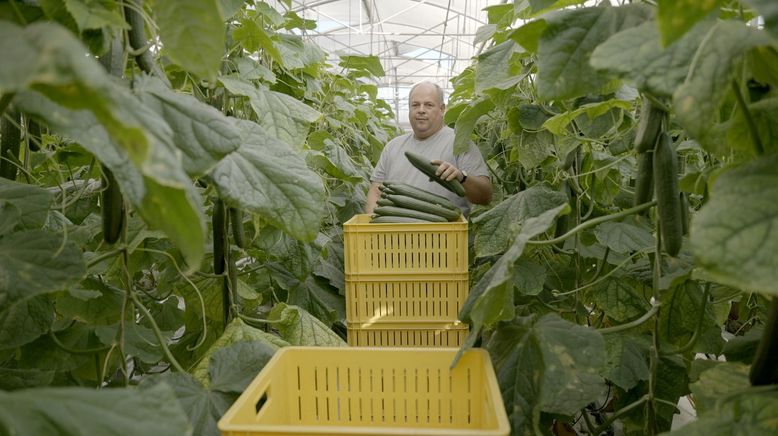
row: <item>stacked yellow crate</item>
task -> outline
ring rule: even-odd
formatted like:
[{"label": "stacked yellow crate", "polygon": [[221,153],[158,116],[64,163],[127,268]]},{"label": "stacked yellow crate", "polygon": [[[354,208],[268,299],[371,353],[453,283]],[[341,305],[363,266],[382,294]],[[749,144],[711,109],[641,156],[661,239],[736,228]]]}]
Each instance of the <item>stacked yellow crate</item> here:
[{"label": "stacked yellow crate", "polygon": [[464,218],[456,222],[407,224],[370,224],[370,215],[356,215],[344,224],[344,260],[345,266],[348,343],[353,346],[374,346],[459,347],[467,334],[468,328],[456,318],[468,295],[468,224]]}]

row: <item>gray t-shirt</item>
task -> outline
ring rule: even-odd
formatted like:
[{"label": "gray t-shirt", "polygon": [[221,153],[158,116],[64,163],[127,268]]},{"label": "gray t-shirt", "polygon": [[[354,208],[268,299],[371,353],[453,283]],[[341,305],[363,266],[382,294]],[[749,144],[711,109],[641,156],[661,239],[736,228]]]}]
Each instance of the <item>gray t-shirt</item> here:
[{"label": "gray t-shirt", "polygon": [[408,184],[448,198],[462,210],[465,217],[469,216],[470,204],[464,197],[460,197],[435,182],[429,180],[427,176],[411,164],[404,155],[404,151],[410,151],[426,157],[431,160],[438,159],[450,162],[459,169],[468,172],[468,177],[479,176],[489,176],[488,169],[480,152],[471,141],[468,152],[455,156],[453,150],[455,131],[446,125],[441,130],[423,140],[416,139],[412,133],[405,134],[395,138],[386,144],[371,177],[371,182],[397,181]]}]

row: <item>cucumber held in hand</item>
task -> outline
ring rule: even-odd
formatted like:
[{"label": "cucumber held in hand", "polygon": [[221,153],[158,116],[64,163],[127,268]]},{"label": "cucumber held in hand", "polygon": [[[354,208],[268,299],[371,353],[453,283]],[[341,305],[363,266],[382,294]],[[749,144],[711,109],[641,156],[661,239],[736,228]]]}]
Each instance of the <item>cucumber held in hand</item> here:
[{"label": "cucumber held in hand", "polygon": [[406,150],[405,155],[410,162],[414,166],[428,176],[432,180],[461,197],[465,197],[465,191],[461,183],[457,180],[446,181],[436,175],[437,165],[431,163],[430,160],[425,157]]}]

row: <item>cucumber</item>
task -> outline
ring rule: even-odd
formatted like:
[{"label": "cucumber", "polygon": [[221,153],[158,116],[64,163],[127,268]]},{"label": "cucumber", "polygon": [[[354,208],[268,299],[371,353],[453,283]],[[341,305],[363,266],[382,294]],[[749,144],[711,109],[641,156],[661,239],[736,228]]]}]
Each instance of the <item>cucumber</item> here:
[{"label": "cucumber", "polygon": [[457,221],[462,214],[459,210],[455,211],[439,206],[422,201],[412,197],[401,195],[394,195],[390,194],[385,197],[397,206],[442,217],[448,221]]},{"label": "cucumber", "polygon": [[689,206],[688,195],[684,192],[680,192],[680,199],[682,223],[682,231],[683,235],[687,235],[689,230],[690,219]]},{"label": "cucumber", "polygon": [[380,206],[395,206],[395,204],[387,198],[382,197],[377,200],[377,205]]},{"label": "cucumber", "polygon": [[677,156],[671,144],[671,138],[665,133],[661,133],[657,142],[653,160],[654,187],[657,204],[657,211],[663,244],[666,252],[672,256],[676,256],[681,250],[683,230],[680,196],[677,173]]},{"label": "cucumber", "polygon": [[449,190],[461,197],[465,197],[465,190],[461,183],[457,180],[447,181],[443,180],[434,173],[436,173],[437,165],[432,164],[429,159],[409,151],[405,151],[405,155],[411,164],[421,171],[430,178],[431,181],[434,181]]},{"label": "cucumber", "polygon": [[459,211],[460,209],[452,202],[448,199],[444,197],[410,185],[398,182],[383,182],[389,186],[390,190],[397,194],[415,198],[430,203],[435,204],[454,211]]},{"label": "cucumber", "polygon": [[410,217],[386,215],[386,216],[379,215],[372,218],[371,223],[421,223],[430,224],[430,222],[425,220]]},{"label": "cucumber", "polygon": [[243,218],[243,211],[239,208],[230,207],[229,209],[230,225],[232,229],[233,238],[236,245],[240,248],[245,248],[245,244]]},{"label": "cucumber", "polygon": [[109,244],[113,244],[117,242],[121,235],[124,224],[125,209],[123,197],[119,186],[111,171],[103,165],[102,168],[103,175],[102,180],[101,207],[103,234],[104,241]]},{"label": "cucumber", "polygon": [[225,260],[226,219],[225,205],[221,199],[216,199],[213,206],[212,223],[213,247],[213,266],[215,274],[223,274],[225,270]]},{"label": "cucumber", "polygon": [[414,218],[427,221],[428,222],[447,222],[447,219],[441,216],[436,215],[415,210],[392,206],[379,206],[373,212],[378,215],[389,216],[400,216]]},{"label": "cucumber", "polygon": [[768,315],[762,335],[761,339],[757,347],[756,353],[749,374],[749,379],[752,386],[778,384],[778,297],[773,297],[768,310]]},{"label": "cucumber", "polygon": [[11,109],[4,115],[0,112],[0,177],[12,180],[16,180],[18,170],[17,165],[19,161],[19,155],[21,147],[21,132],[19,128],[21,121],[20,113],[15,110]]},{"label": "cucumber", "polygon": [[662,110],[653,105],[649,99],[644,97],[642,100],[642,105],[640,117],[635,138],[635,150],[639,153],[644,153],[650,150],[654,149],[658,136],[662,130],[662,126],[666,113]]},{"label": "cucumber", "polygon": [[653,153],[640,153],[637,157],[637,169],[635,186],[634,207],[645,203],[651,201],[653,194]]}]

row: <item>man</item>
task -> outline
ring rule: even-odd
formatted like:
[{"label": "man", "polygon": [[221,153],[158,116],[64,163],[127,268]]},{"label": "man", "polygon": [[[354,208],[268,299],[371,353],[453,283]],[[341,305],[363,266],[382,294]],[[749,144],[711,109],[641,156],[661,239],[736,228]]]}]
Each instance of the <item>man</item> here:
[{"label": "man", "polygon": [[[422,82],[413,86],[409,94],[409,119],[413,132],[402,135],[390,141],[385,147],[373,172],[365,209],[366,213],[372,213],[380,196],[379,186],[385,181],[393,181],[402,182],[448,198],[461,209],[465,217],[469,216],[470,204],[487,204],[491,201],[492,189],[488,169],[480,152],[472,142],[465,153],[455,156],[453,150],[455,131],[443,123],[445,107],[443,90],[438,86],[430,82]],[[426,157],[434,164],[439,164],[436,174],[443,180],[459,180],[465,189],[465,198],[460,197],[433,181],[411,164],[404,155],[404,151],[411,151]]]}]

